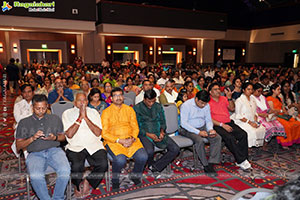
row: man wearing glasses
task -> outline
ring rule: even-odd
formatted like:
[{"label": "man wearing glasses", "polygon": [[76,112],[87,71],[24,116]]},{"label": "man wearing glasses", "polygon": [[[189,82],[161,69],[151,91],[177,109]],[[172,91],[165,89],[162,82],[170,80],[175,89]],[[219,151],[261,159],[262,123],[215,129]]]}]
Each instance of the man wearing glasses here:
[{"label": "man wearing glasses", "polygon": [[111,106],[105,109],[102,114],[102,137],[104,140],[104,145],[107,151],[112,159],[112,189],[115,191],[119,189],[120,185],[119,178],[121,171],[125,166],[128,158],[133,157],[135,162],[134,169],[130,175],[130,179],[137,185],[141,184],[141,178],[144,167],[148,159],[148,156],[139,138],[138,139],[139,129],[135,112],[130,106],[123,104],[124,99],[123,92],[122,88],[114,88],[111,93],[112,98],[112,102]]}]

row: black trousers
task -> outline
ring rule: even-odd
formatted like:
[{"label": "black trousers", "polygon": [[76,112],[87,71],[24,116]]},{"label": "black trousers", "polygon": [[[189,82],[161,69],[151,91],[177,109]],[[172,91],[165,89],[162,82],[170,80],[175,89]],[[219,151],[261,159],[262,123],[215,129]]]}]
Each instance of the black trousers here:
[{"label": "black trousers", "polygon": [[153,166],[160,172],[170,163],[175,159],[178,154],[180,150],[179,146],[175,143],[171,137],[168,138],[167,143],[167,152],[158,160],[154,162],[154,149],[155,145],[146,137],[139,137],[148,155],[148,165],[152,165]]},{"label": "black trousers", "polygon": [[71,171],[72,183],[76,186],[78,191],[79,191],[79,186],[82,181],[83,174],[85,169],[84,165],[86,158],[90,166],[94,168],[93,169],[91,173],[86,178],[90,185],[95,189],[96,189],[99,184],[102,180],[108,168],[107,155],[106,151],[103,149],[99,150],[93,154],[91,156],[86,149],[83,149],[83,150],[79,152],[75,152],[68,150],[67,149],[66,154],[68,159],[71,163]]},{"label": "black trousers", "polygon": [[248,158],[248,137],[246,132],[237,125],[231,120],[228,124],[227,122],[226,124],[233,128],[232,132],[227,132],[223,127],[219,126],[214,126],[214,130],[221,136],[223,141],[224,141],[226,146],[229,150],[234,156],[238,164],[242,163],[242,162]]}]

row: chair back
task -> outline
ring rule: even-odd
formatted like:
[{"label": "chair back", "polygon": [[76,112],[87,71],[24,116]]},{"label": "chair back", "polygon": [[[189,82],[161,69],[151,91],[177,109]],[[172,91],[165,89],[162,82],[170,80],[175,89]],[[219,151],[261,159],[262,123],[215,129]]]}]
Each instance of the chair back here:
[{"label": "chair back", "polygon": [[124,92],[124,97],[126,98],[130,98],[132,100],[133,104],[131,105],[135,105],[136,93],[132,91],[128,91],[130,92]]},{"label": "chair back", "polygon": [[178,113],[177,108],[175,104],[167,104],[169,105],[164,105],[163,108],[165,113],[166,125],[167,127],[166,132],[167,134],[171,134],[177,131],[178,129]]},{"label": "chair back", "polygon": [[60,102],[57,102],[51,105],[51,113],[56,115],[62,119],[62,115],[65,110],[75,107],[74,106],[72,102],[62,101],[58,101]]},{"label": "chair back", "polygon": [[125,104],[132,107],[134,106],[134,104],[133,100],[127,97],[124,97],[124,104]]}]

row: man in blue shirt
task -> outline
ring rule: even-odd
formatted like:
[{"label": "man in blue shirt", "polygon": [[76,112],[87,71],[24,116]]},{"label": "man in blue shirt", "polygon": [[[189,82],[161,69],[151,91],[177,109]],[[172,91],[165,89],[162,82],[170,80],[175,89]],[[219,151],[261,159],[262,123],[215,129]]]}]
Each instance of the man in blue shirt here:
[{"label": "man in blue shirt", "polygon": [[[202,164],[203,164],[205,172],[212,176],[217,176],[216,172],[213,167],[214,164],[218,164],[220,161],[221,142],[221,138],[216,132],[213,128],[213,123],[211,117],[209,103],[210,97],[208,91],[202,90],[196,94],[195,98],[190,99],[181,105],[180,112],[181,127],[179,131],[180,135],[187,137],[193,140],[196,148],[196,151]],[[207,160],[205,150],[205,143],[210,142],[210,153],[209,160]]]},{"label": "man in blue shirt", "polygon": [[60,78],[56,78],[55,81],[55,90],[51,91],[48,96],[48,104],[52,104],[61,101],[71,101],[71,103],[74,99],[73,93],[71,89],[68,88],[64,89],[63,87],[63,83],[61,79]]}]

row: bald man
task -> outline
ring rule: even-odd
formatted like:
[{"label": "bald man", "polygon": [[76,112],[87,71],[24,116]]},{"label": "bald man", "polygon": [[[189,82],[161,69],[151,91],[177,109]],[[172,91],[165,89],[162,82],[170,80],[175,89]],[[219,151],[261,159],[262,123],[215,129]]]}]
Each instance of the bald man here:
[{"label": "bald man", "polygon": [[[68,158],[71,163],[72,181],[75,186],[75,196],[78,198],[84,198],[90,194],[90,184],[95,189],[97,188],[108,168],[107,159],[107,154],[102,143],[101,138],[102,128],[100,116],[96,109],[94,109],[87,107],[88,101],[85,93],[77,93],[74,103],[75,107],[67,110],[63,113],[62,118],[65,133],[67,140],[66,153]],[[93,168],[92,172],[83,180],[82,179],[85,168],[84,165],[86,159]],[[82,181],[83,183],[83,189],[79,188]]]}]

